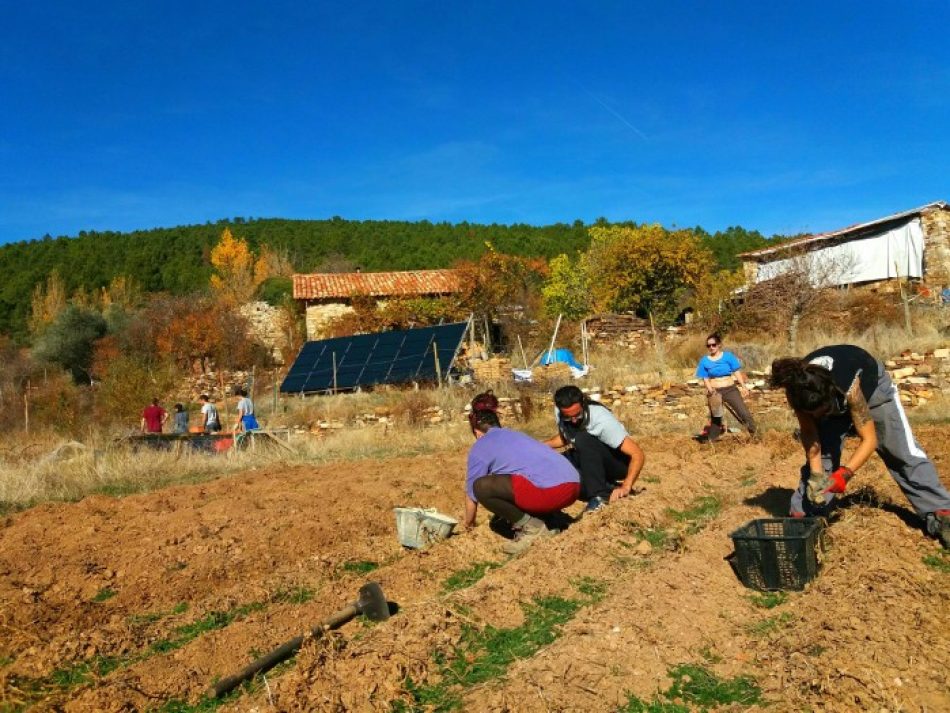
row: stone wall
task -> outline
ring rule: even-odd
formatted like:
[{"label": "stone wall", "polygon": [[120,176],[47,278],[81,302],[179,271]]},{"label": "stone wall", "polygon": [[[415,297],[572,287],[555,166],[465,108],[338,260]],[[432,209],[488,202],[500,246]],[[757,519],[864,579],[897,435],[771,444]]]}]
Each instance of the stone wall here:
[{"label": "stone wall", "polygon": [[242,305],[239,310],[242,316],[248,320],[250,326],[249,334],[252,338],[271,349],[273,357],[278,364],[283,364],[283,357],[282,350],[286,348],[288,343],[286,315],[277,308],[263,301],[257,301]]},{"label": "stone wall", "polygon": [[306,311],[306,336],[308,340],[315,340],[325,338],[323,331],[328,323],[342,316],[354,311],[350,305],[343,303],[328,303],[324,304],[315,304],[307,306]]},{"label": "stone wall", "polygon": [[933,209],[922,214],[921,221],[925,237],[925,249],[924,253],[925,267],[925,281],[930,287],[940,289],[950,286],[950,210],[942,209]]},{"label": "stone wall", "polygon": [[[607,405],[624,421],[631,425],[643,417],[660,422],[689,422],[698,428],[707,413],[704,387],[699,379],[690,379],[649,385],[631,384],[595,385],[590,379],[578,383],[593,399]],[[924,355],[908,351],[884,362],[899,392],[901,402],[908,408],[923,406],[933,399],[950,397],[950,348],[940,348]],[[521,388],[519,397],[499,397],[502,423],[511,423],[527,416],[526,411],[551,409],[551,389]],[[754,416],[770,411],[788,412],[784,391],[767,388],[767,373],[748,371],[751,391],[746,400]],[[311,429],[316,432],[355,426],[392,425],[397,419],[393,407],[377,407],[371,412],[356,415],[348,424],[341,421],[322,421],[312,424]],[[421,421],[423,425],[459,421],[467,417],[468,406],[457,412],[433,406],[424,410]],[[730,425],[735,425],[730,416]]]}]

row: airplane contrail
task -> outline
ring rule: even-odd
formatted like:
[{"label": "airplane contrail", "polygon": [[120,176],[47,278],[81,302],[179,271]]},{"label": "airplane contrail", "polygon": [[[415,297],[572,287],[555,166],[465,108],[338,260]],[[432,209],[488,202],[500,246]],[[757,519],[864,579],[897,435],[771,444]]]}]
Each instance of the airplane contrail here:
[{"label": "airplane contrail", "polygon": [[623,116],[591,92],[587,90],[584,90],[587,94],[605,109],[623,123],[645,141],[649,141],[649,139],[646,135]]}]

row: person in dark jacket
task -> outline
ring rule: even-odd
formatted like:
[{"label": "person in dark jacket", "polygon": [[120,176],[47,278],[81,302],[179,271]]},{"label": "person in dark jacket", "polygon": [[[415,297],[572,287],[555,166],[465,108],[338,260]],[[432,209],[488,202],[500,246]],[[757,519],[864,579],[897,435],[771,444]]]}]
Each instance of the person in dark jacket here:
[{"label": "person in dark jacket", "polygon": [[184,434],[188,432],[189,424],[189,415],[182,403],[176,403],[175,406],[173,426],[173,433],[178,434]]},{"label": "person in dark jacket", "polygon": [[[845,492],[848,482],[876,451],[931,535],[940,539],[945,547],[950,548],[950,493],[940,481],[933,463],[915,440],[895,387],[881,362],[861,348],[851,345],[834,345],[820,348],[804,357],[779,359],[772,363],[771,385],[785,389],[788,402],[798,418],[806,459],[798,486],[791,499],[790,512],[793,517],[823,513],[836,495]],[[845,463],[841,462],[843,441],[849,434],[858,436],[859,444]]]}]

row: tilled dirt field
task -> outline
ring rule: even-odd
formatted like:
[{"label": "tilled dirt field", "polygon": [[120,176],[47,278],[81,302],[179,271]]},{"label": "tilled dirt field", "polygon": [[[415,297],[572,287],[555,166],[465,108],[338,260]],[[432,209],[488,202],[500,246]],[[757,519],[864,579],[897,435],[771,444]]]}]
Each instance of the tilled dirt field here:
[{"label": "tilled dirt field", "polygon": [[[750,519],[784,515],[801,459],[799,446],[786,434],[770,433],[758,444],[730,440],[704,447],[680,435],[642,441],[648,459],[637,495],[581,520],[517,558],[506,558],[483,510],[477,528],[421,551],[404,550],[395,539],[394,505],[429,506],[460,517],[465,453],[257,472],[120,499],[93,497],[78,503],[41,506],[3,519],[0,533],[0,710],[133,711],[306,711],[458,709],[476,711],[740,710],[803,711],[950,711],[950,559],[920,529],[878,460],[858,475],[827,533],[822,573],[804,592],[764,598],[741,586],[725,558],[733,551],[729,533]],[[353,600],[365,580],[376,579],[399,611],[379,625],[358,619],[322,639],[308,641],[294,660],[218,704],[203,697],[209,684],[311,626]],[[722,684],[741,681],[758,692],[743,699],[713,698],[706,702],[682,691],[705,674]],[[918,428],[918,437],[946,478],[950,468],[950,426]],[[533,627],[541,631],[534,645],[521,649],[512,637]]]}]

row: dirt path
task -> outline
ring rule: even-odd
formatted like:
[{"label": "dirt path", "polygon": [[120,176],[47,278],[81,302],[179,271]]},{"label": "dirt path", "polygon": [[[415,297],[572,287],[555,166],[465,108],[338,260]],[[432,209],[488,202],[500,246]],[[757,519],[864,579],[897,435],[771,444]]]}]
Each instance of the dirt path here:
[{"label": "dirt path", "polygon": [[[950,652],[950,575],[922,562],[950,563],[913,524],[905,521],[904,500],[878,463],[858,476],[851,500],[831,529],[824,570],[816,583],[767,609],[738,583],[724,557],[732,550],[728,533],[749,519],[783,513],[800,459],[798,448],[786,435],[770,434],[762,444],[729,442],[706,449],[679,435],[644,442],[648,460],[641,494],[586,519],[514,560],[504,558],[482,512],[477,530],[423,551],[405,551],[395,541],[392,507],[421,504],[459,515],[464,454],[264,471],[122,499],[90,498],[76,504],[43,506],[4,519],[0,533],[0,692],[7,706],[81,711],[190,710],[214,678],[228,674],[352,600],[363,580],[376,578],[400,611],[388,623],[372,626],[357,620],[324,640],[307,644],[294,662],[269,676],[266,691],[261,686],[225,702],[219,710],[391,710],[394,701],[423,710],[421,691],[438,690],[456,653],[478,661],[470,637],[526,624],[523,605],[545,597],[569,610],[538,651],[509,662],[485,680],[448,687],[466,710],[619,710],[632,694],[647,702],[675,682],[677,666],[695,666],[725,681],[749,675],[772,710],[950,710],[946,683]],[[918,435],[945,475],[950,469],[950,427],[919,429]],[[480,562],[486,571],[448,593],[446,581]]]}]

